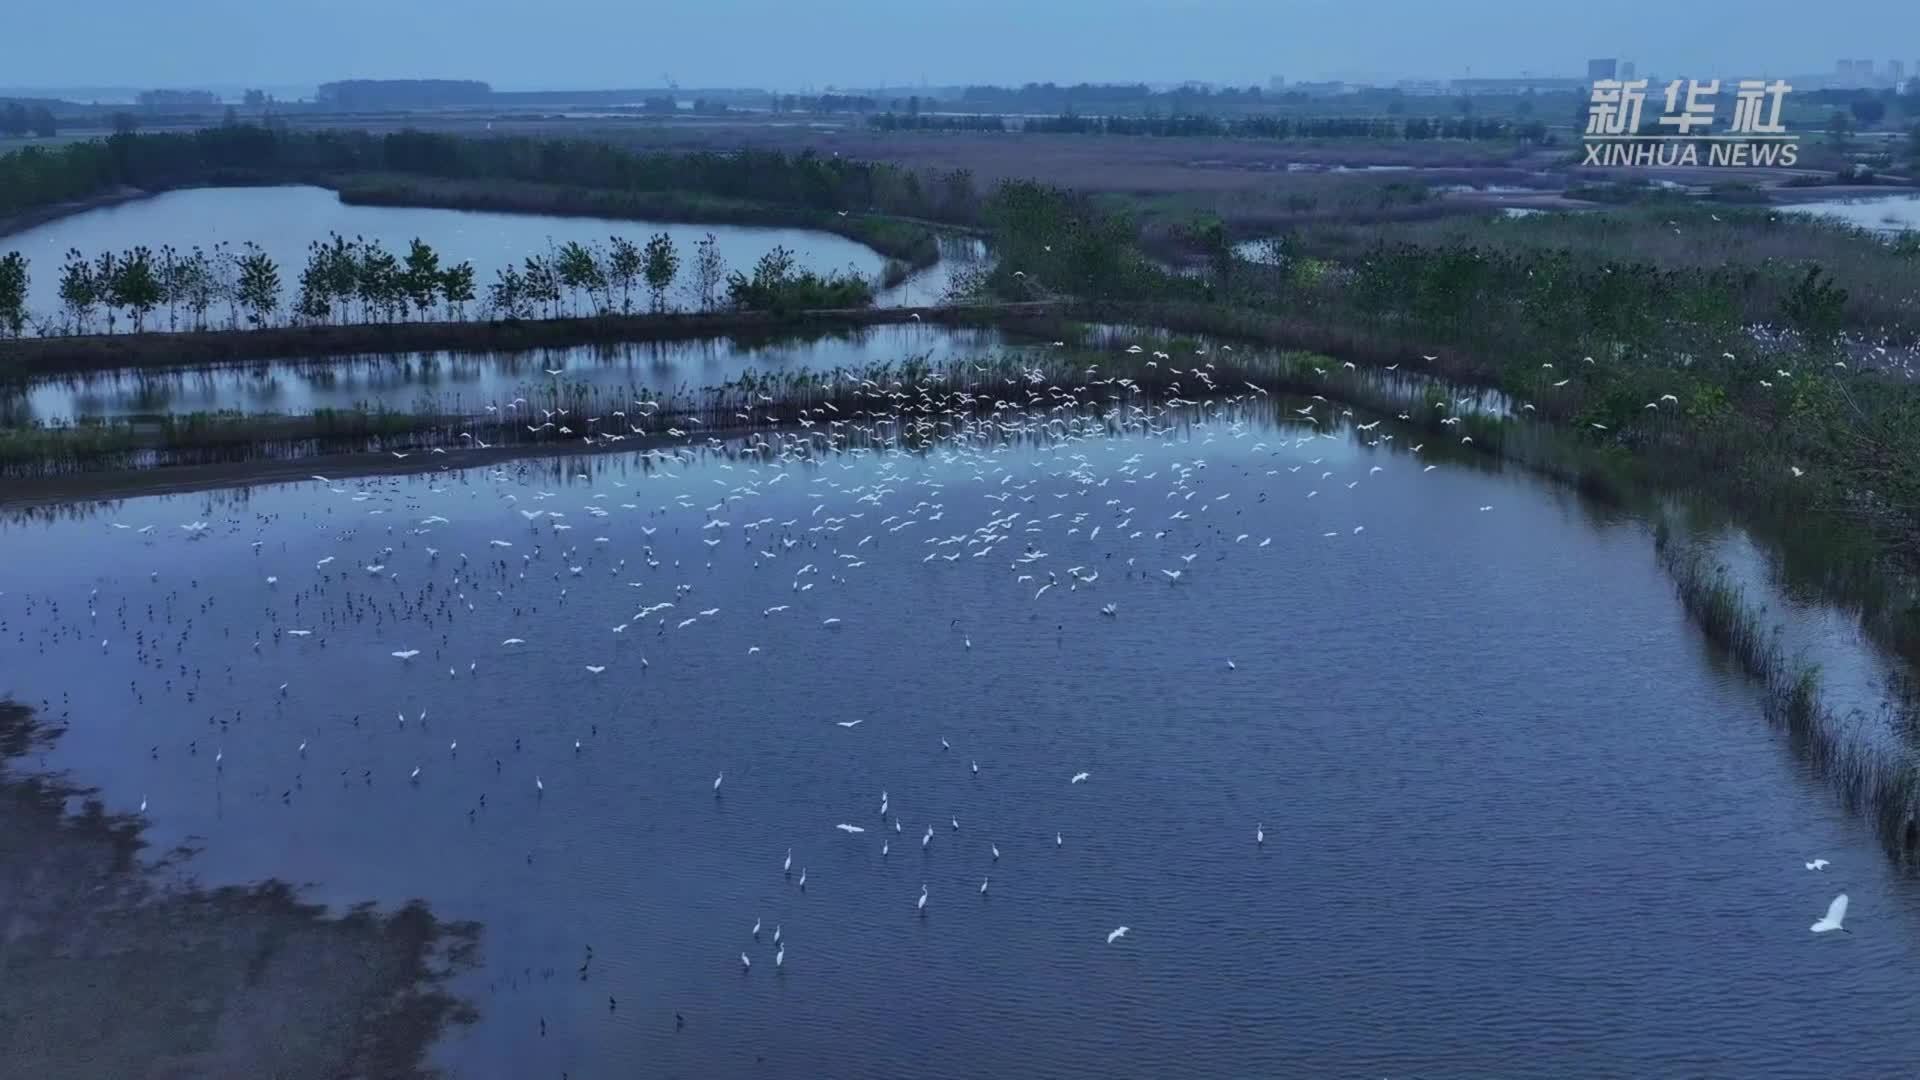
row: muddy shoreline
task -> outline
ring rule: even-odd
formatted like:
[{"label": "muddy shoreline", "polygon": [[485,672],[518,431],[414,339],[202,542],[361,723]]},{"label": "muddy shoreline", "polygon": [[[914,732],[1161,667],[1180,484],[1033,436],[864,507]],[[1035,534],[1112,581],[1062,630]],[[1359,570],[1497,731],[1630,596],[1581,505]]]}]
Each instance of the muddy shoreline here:
[{"label": "muddy shoreline", "polygon": [[126,186],[122,186],[84,199],[71,200],[41,207],[0,218],[0,240],[35,227],[73,215],[152,197],[160,192]]},{"label": "muddy shoreline", "polygon": [[445,989],[446,980],[475,962],[478,926],[441,923],[419,902],[384,915],[364,905],[337,917],[301,900],[293,888],[278,882],[210,890],[177,882],[192,853],[178,850],[156,860],[142,858],[144,823],[136,816],[108,814],[94,792],[30,767],[28,760],[58,738],[71,719],[0,699],[0,1075],[48,1080],[168,1080],[185,1075],[332,1079],[340,1077],[430,1077],[427,1051],[449,1025],[471,1022],[477,1014]]}]

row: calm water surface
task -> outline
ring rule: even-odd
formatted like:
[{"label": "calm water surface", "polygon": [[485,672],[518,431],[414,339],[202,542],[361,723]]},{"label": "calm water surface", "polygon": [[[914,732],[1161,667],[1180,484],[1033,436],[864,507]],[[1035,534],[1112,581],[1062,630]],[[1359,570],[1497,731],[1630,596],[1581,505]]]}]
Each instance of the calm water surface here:
[{"label": "calm water surface", "polygon": [[1852,225],[1884,231],[1904,231],[1920,229],[1920,195],[1908,194],[1831,200],[1796,204],[1782,208],[1791,212],[1834,217]]},{"label": "calm water surface", "polygon": [[131,369],[36,380],[13,392],[0,391],[0,404],[12,423],[56,423],[172,412],[217,411],[300,413],[370,404],[406,409],[423,402],[454,412],[471,411],[552,385],[550,370],[561,370],[563,382],[602,390],[714,386],[751,370],[763,373],[804,370],[861,369],[927,355],[936,361],[1032,348],[1037,342],[998,330],[904,324],[873,327],[815,338],[756,343],[716,339],[490,353],[434,352],[266,362],[201,369]]},{"label": "calm water surface", "polygon": [[[0,239],[0,249],[20,251],[30,259],[29,310],[49,317],[59,312],[58,273],[66,251],[76,248],[90,257],[143,244],[157,252],[163,244],[185,253],[196,245],[207,251],[222,240],[235,250],[252,240],[279,263],[284,305],[291,302],[312,241],[325,240],[330,232],[380,241],[389,251],[403,257],[413,237],[434,246],[443,266],[472,261],[481,298],[497,270],[571,241],[603,244],[615,234],[642,245],[654,233],[667,232],[682,255],[682,277],[672,297],[683,306],[691,306],[685,290],[694,245],[712,232],[728,269],[749,272],[756,260],[777,245],[794,251],[799,266],[825,272],[850,269],[867,276],[878,274],[886,261],[877,251],[834,234],[808,230],[688,224],[420,208],[346,205],[330,190],[308,186],[188,189],[78,214]],[[883,301],[919,305],[943,290],[951,269],[937,268],[885,294]],[[971,242],[950,242],[947,249],[957,260],[979,251]]]},{"label": "calm water surface", "polygon": [[[1655,563],[1645,530],[1524,479],[1298,432],[1276,399],[1261,412],[1108,434],[1044,413],[1087,436],[778,461],[694,449],[669,462],[629,454],[143,499],[0,527],[4,690],[73,721],[51,759],[128,812],[146,797],[156,851],[194,837],[208,881],[286,877],[330,903],[426,897],[442,915],[485,922],[484,968],[464,980],[484,1018],[438,1051],[455,1075],[1262,1077],[1907,1076],[1920,1049],[1920,897],[1762,720],[1753,688],[1704,647]],[[1851,893],[1850,936],[1807,932],[1840,889]]]}]

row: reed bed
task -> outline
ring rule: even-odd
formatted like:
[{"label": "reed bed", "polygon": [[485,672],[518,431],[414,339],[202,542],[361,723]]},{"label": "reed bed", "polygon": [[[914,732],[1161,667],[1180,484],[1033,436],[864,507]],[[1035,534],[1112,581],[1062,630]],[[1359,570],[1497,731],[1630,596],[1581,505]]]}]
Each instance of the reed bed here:
[{"label": "reed bed", "polygon": [[1869,820],[1887,852],[1908,861],[1920,856],[1920,758],[1912,741],[1920,718],[1910,692],[1890,700],[1880,724],[1869,724],[1863,716],[1840,717],[1822,702],[1819,667],[1787,654],[1765,622],[1764,609],[1751,603],[1722,567],[1710,566],[1703,554],[1674,539],[1664,520],[1655,532],[1655,547],[1682,603],[1701,631],[1764,687],[1767,717],[1785,730],[1794,749],[1816,773],[1831,783],[1847,808]]}]

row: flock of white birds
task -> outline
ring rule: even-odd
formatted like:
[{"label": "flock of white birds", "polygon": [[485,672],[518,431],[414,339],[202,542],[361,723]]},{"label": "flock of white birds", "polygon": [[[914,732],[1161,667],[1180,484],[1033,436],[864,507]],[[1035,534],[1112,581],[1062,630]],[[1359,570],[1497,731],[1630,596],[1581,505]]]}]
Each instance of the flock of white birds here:
[{"label": "flock of white birds", "polygon": [[[384,630],[390,640],[415,618],[485,604],[515,610],[515,630],[492,653],[456,661],[401,640],[386,655],[397,664],[447,663],[447,677],[461,678],[542,634],[539,618],[571,619],[564,602],[573,587],[633,589],[633,612],[605,630],[612,639],[667,638],[737,614],[695,601],[691,568],[659,559],[652,537],[666,527],[699,533],[708,571],[736,556],[733,572],[790,576],[785,601],[751,613],[766,635],[743,649],[748,661],[770,649],[826,649],[807,635],[833,634],[843,621],[832,598],[857,584],[869,558],[900,558],[912,548],[929,568],[966,561],[1003,569],[1005,584],[1031,605],[1082,603],[1106,618],[1125,617],[1100,584],[1186,588],[1201,556],[1258,555],[1273,539],[1232,528],[1235,497],[1312,499],[1356,489],[1387,468],[1430,473],[1419,431],[1386,418],[1362,424],[1323,397],[1284,409],[1256,384],[1234,392],[1217,385],[1203,357],[1182,371],[1166,353],[1154,355],[1198,395],[1150,401],[1126,379],[1089,371],[1074,385],[1057,384],[1036,371],[969,385],[847,382],[839,401],[806,411],[793,428],[768,424],[730,440],[696,434],[689,418],[649,417],[678,438],[629,453],[645,461],[641,482],[613,481],[576,504],[549,490],[531,493],[506,465],[474,466],[482,482],[431,485],[402,497],[391,482],[312,478],[345,514],[364,514],[310,570],[261,566],[261,578],[288,599],[263,635],[321,639],[383,610],[399,614]],[[1220,439],[1241,443],[1261,484],[1259,492],[1203,493],[1207,446]],[[157,532],[153,524],[112,523],[156,543],[168,531],[205,545],[247,541],[237,518],[217,526],[200,519]],[[1397,439],[1407,452],[1346,475],[1315,447],[1352,438],[1379,448]],[[455,519],[499,524],[484,550],[469,552],[434,547],[435,532]],[[802,486],[811,511],[783,518],[755,513],[756,503],[782,485]],[[583,657],[581,679],[600,679],[615,663],[647,667],[644,650],[609,651],[611,657]],[[904,825],[885,790],[879,793],[879,853],[886,857]],[[1043,445],[1056,469],[1028,476],[1006,456],[1025,445]],[[1151,466],[1122,435],[1158,441],[1185,454]],[[169,673],[157,635],[133,643],[142,663]],[[1842,932],[1848,897],[1841,894],[1811,930]],[[1090,771],[1060,763],[1061,797],[1096,780]],[[1098,560],[1065,565],[1048,548],[1094,545]],[[787,846],[781,874],[804,891],[807,869]],[[924,883],[900,902],[923,916],[934,899]],[[914,466],[930,455],[958,480],[939,482]],[[1364,523],[1318,532],[1325,541],[1361,537]],[[775,926],[771,964],[784,968],[786,932]],[[1278,425],[1267,443],[1247,418],[1256,411]],[[80,627],[94,628],[104,605],[95,589]],[[164,689],[194,698],[185,667]],[[861,843],[867,828],[844,820],[832,828]],[[863,718],[834,721],[850,739],[861,739]],[[1105,932],[1106,945],[1117,946],[1133,932],[1124,924]],[[1266,844],[1265,822],[1250,822],[1254,847]],[[537,773],[524,781],[543,797],[550,784]],[[458,451],[436,461],[441,472],[460,466]],[[401,766],[417,784],[430,762]],[[724,798],[725,770],[712,778],[712,797]],[[937,831],[928,823],[918,844],[932,845]],[[264,541],[259,531],[250,542],[257,561]],[[978,892],[985,897],[992,878],[983,871]],[[1222,654],[1222,674],[1239,666]]]}]

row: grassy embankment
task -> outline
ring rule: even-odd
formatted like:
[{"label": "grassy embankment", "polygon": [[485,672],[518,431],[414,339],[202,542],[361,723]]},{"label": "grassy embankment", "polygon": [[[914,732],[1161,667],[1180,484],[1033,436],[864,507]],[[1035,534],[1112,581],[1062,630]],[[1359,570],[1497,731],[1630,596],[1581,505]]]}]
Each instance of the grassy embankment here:
[{"label": "grassy embankment", "polygon": [[182,1076],[425,1076],[427,1048],[448,1023],[471,1022],[473,1010],[443,989],[450,973],[472,962],[478,927],[441,924],[418,903],[384,916],[366,907],[332,917],[278,882],[210,890],[162,880],[190,862],[190,852],[174,852],[152,867],[141,860],[143,821],[107,812],[94,794],[55,775],[27,774],[19,762],[57,738],[59,729],[21,705],[0,700],[0,919],[7,925],[7,946],[0,954],[0,1075],[51,1078]]}]

